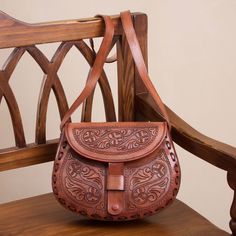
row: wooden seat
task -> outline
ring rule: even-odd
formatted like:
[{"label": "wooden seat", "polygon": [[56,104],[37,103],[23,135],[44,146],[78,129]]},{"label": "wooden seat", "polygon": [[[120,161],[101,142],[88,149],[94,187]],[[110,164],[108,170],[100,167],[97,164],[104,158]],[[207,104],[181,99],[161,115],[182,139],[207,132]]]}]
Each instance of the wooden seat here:
[{"label": "wooden seat", "polygon": [[[4,68],[0,71],[0,103],[3,97],[7,102],[12,121],[15,141],[15,146],[0,150],[0,171],[12,169],[47,162],[54,160],[58,139],[46,140],[46,117],[50,92],[54,91],[61,119],[68,109],[67,98],[57,72],[70,48],[75,46],[91,66],[94,59],[93,51],[84,43],[83,39],[102,36],[104,30],[102,20],[97,18],[36,24],[28,24],[12,18],[4,13],[0,12],[0,48],[13,48],[13,52],[6,61]],[[207,220],[189,207],[177,200],[168,208],[159,214],[146,219],[128,222],[101,222],[89,220],[74,214],[62,208],[51,194],[47,194],[0,205],[0,235],[81,235],[116,235],[123,236],[130,235],[195,236],[207,236],[230,235],[212,224]],[[142,120],[156,121],[162,119],[158,109],[141,82],[132,61],[118,16],[111,17],[115,26],[115,33],[114,44],[117,48],[119,121]],[[209,138],[194,129],[174,113],[170,108],[166,107],[172,128],[171,132],[174,140],[178,145],[209,163],[227,172],[229,186],[236,192],[236,148]],[[39,98],[35,130],[35,142],[28,144],[26,140],[20,112],[17,101],[10,86],[9,81],[14,70],[24,53],[28,53],[40,67],[45,75]],[[105,72],[104,71],[99,82],[103,97],[107,121],[115,121],[113,97]],[[133,17],[134,25],[144,56],[147,62],[147,15],[137,12]],[[52,59],[48,59],[40,50],[36,44],[61,42]],[[93,95],[89,97],[83,107],[81,121],[91,121]],[[235,195],[230,214],[232,218],[230,224],[232,235],[236,235],[236,193]]]},{"label": "wooden seat", "polygon": [[183,203],[177,199],[169,208],[159,214],[143,220],[130,221],[126,222],[103,222],[91,220],[81,217],[65,209],[55,201],[53,194],[46,194],[44,195],[38,196],[5,204],[0,207],[1,216],[0,214],[0,235],[23,235],[27,236],[36,235],[80,235],[91,235],[102,236],[106,235],[113,236],[128,236],[133,235],[137,236],[141,235],[156,236],[173,236],[178,235],[185,236],[201,236],[205,235],[214,236],[225,236],[229,234],[219,229],[203,217]]}]

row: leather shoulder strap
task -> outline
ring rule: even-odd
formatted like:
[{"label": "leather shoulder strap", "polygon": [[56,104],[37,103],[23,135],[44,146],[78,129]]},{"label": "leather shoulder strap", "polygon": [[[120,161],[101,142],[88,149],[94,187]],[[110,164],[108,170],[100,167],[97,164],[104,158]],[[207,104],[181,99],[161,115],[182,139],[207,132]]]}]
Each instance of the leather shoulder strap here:
[{"label": "leather shoulder strap", "polygon": [[88,98],[93,91],[99,78],[101,75],[103,67],[110,50],[110,46],[112,43],[112,41],[114,33],[114,26],[112,21],[109,16],[104,16],[104,15],[100,17],[102,17],[105,23],[105,33],[102,42],[95,59],[93,66],[90,70],[88,76],[86,85],[79,96],[72,105],[63,118],[61,122],[60,128],[62,129],[76,109],[80,106],[80,104]]},{"label": "leather shoulder strap", "polygon": [[121,12],[120,16],[121,16],[122,25],[124,30],[125,35],[127,39],[136,67],[141,78],[144,84],[156,103],[158,107],[159,107],[164,119],[168,122],[169,126],[170,125],[168,116],[164,105],[161,99],[151,81],[148,74],[147,68],[145,64],[140,46],[134,29],[130,11],[124,11],[126,12]]},{"label": "leather shoulder strap", "polygon": [[[86,100],[93,91],[100,76],[105,62],[111,48],[112,41],[114,33],[114,26],[109,16],[101,16],[104,20],[105,24],[105,34],[93,65],[88,75],[87,82],[85,87],[79,96],[72,105],[63,118],[60,126],[61,130],[69,120],[74,111],[79,107],[82,102]],[[160,110],[164,118],[170,126],[169,119],[164,105],[161,99],[151,81],[148,75],[147,69],[145,64],[139,43],[134,29],[132,20],[130,12],[126,11],[121,13],[121,19],[125,34],[136,66],[139,74],[144,84],[156,103]]]}]

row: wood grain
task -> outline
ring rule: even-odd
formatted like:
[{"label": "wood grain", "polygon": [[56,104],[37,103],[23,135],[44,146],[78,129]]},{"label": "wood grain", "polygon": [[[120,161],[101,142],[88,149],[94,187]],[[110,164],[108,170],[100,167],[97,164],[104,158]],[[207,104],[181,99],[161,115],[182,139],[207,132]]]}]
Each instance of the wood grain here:
[{"label": "wood grain", "polygon": [[15,143],[17,147],[25,147],[26,143],[25,138],[21,116],[17,101],[11,88],[9,84],[9,83],[11,76],[19,61],[25,52],[25,48],[15,48],[11,53],[7,59],[3,66],[3,68],[0,72],[0,105],[3,97],[4,97],[7,103],[10,113],[12,121],[15,139]]},{"label": "wood grain", "polygon": [[[173,112],[170,108],[166,107],[169,116],[172,129],[171,131],[173,139],[176,143],[186,150],[206,161],[211,164],[221,169],[234,173],[236,170],[236,148],[218,141],[210,138],[202,134],[193,128]],[[141,94],[136,97],[136,102],[137,120],[145,120],[156,121],[161,120],[158,109],[149,94]]]},{"label": "wood grain", "polygon": [[57,203],[52,194],[48,194],[1,205],[0,208],[0,235],[5,236],[7,235],[28,236],[36,235],[41,236],[79,235],[87,236],[91,235],[102,236],[108,235],[111,236],[128,236],[132,235],[139,236],[195,236],[228,236],[229,234],[219,229],[208,221],[203,217],[180,201],[176,200],[170,207],[158,214],[144,220],[140,220],[124,222],[104,222],[89,220],[83,217],[74,214],[66,210]]},{"label": "wood grain", "polygon": [[127,41],[123,33],[120,38],[117,42],[117,61],[118,83],[118,120],[121,121],[130,121],[134,120],[134,69],[135,71],[134,63]]},{"label": "wood grain", "polygon": [[[148,22],[147,15],[143,14],[144,15],[136,15],[132,18],[134,18],[134,26],[136,33],[140,46],[142,53],[147,69],[148,69],[148,43],[147,45],[148,37]],[[147,90],[143,82],[140,77],[136,68],[135,69],[135,73],[134,77],[135,81],[134,82],[135,90],[135,94],[138,94],[147,92]]]},{"label": "wood grain", "polygon": [[43,70],[45,74],[42,82],[37,109],[36,128],[35,143],[42,144],[46,142],[46,119],[50,94],[53,88],[54,95],[56,95],[56,99],[59,110],[60,115],[61,119],[65,114],[68,109],[68,105],[64,90],[62,86],[57,73],[66,55],[69,51],[73,45],[73,42],[63,42],[57,49],[50,62],[48,60],[41,51],[34,47],[36,49],[29,52],[35,59]]},{"label": "wood grain", "polygon": [[39,145],[34,143],[30,144],[23,148],[19,148],[15,147],[12,148],[2,149],[0,153],[0,171],[3,171],[33,165],[47,162],[52,161],[55,159],[56,150],[57,148],[58,140],[52,140],[46,142],[48,143]]},{"label": "wood grain", "polygon": [[[0,11],[0,48],[18,47],[22,46],[38,44],[65,41],[82,39],[89,38],[99,37],[103,35],[104,29],[104,24],[100,18],[93,18],[70,20],[64,21],[48,22],[36,24],[31,24],[19,21],[15,19]],[[112,16],[112,19],[115,26],[115,34],[118,35],[120,34],[120,25],[119,16]]]},{"label": "wood grain", "polygon": [[236,176],[235,172],[228,172],[227,179],[228,179],[228,183],[231,188],[234,192],[234,195],[232,204],[230,212],[231,219],[230,223],[230,227],[233,233],[233,236],[236,236]]}]

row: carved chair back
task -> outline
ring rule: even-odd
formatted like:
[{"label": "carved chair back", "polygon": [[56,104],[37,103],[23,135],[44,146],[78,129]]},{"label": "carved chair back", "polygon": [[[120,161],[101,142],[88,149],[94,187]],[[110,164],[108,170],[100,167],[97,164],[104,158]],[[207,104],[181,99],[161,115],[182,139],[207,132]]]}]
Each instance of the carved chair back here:
[{"label": "carved chair back", "polygon": [[[5,48],[12,48],[12,51],[7,59],[0,72],[0,102],[5,99],[10,114],[15,142],[15,147],[5,148],[0,150],[0,171],[32,165],[54,160],[57,144],[57,137],[52,140],[46,140],[46,126],[49,98],[52,92],[55,96],[60,117],[62,118],[68,109],[68,101],[62,84],[58,74],[58,71],[63,63],[63,59],[73,46],[83,55],[90,66],[93,64],[94,54],[90,47],[85,43],[84,39],[99,37],[103,35],[104,27],[102,20],[99,18],[92,18],[79,20],[63,21],[39,24],[29,24],[16,20],[0,11],[0,49]],[[43,81],[38,99],[37,110],[35,125],[35,143],[27,143],[25,135],[25,127],[23,127],[22,116],[16,97],[10,85],[11,77],[17,65],[21,61],[22,55],[28,53],[39,66],[44,75],[42,79]],[[112,19],[115,26],[115,35],[113,44],[116,46],[117,58],[119,112],[118,116],[120,121],[126,121],[135,119],[134,102],[134,80],[136,75],[134,65],[124,37],[119,17],[114,15]],[[99,83],[102,93],[104,103],[106,118],[109,121],[116,121],[113,98],[106,74],[104,71]],[[145,14],[138,13],[133,15],[134,24],[146,59],[146,46],[147,18]],[[39,44],[53,43],[59,42],[61,43],[50,60],[38,47]],[[83,107],[81,121],[91,121],[93,94],[87,100]]]}]

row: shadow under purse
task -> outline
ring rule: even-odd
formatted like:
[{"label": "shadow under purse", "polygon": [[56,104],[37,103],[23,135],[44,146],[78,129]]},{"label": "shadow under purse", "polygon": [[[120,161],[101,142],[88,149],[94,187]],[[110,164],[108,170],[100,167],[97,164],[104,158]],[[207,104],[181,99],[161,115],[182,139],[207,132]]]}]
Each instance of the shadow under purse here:
[{"label": "shadow under purse", "polygon": [[131,220],[155,214],[169,205],[176,197],[180,183],[180,169],[177,157],[170,134],[170,126],[167,112],[148,75],[140,47],[134,30],[130,12],[121,12],[121,20],[125,35],[139,75],[148,91],[158,106],[165,120],[164,122],[91,122],[73,123],[69,121],[73,112],[91,95],[102,72],[104,64],[110,50],[114,33],[114,26],[109,16],[102,16],[105,23],[105,34],[92,68],[89,73],[86,85],[84,89],[68,111],[61,122],[61,136],[54,164],[52,182],[53,192],[58,201],[65,207],[79,214],[98,220]]}]

